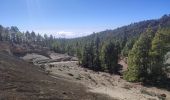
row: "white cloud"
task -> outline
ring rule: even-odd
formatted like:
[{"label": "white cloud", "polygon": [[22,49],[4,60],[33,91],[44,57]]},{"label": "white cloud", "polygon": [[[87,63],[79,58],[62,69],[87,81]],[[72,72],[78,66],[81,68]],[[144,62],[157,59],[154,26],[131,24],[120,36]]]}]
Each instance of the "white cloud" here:
[{"label": "white cloud", "polygon": [[59,31],[55,33],[58,33],[56,34],[62,37],[63,35],[63,38],[74,38],[79,37],[86,36],[92,33],[93,32],[82,32],[84,33],[80,32],[73,32],[63,31]]},{"label": "white cloud", "polygon": [[[47,34],[48,35],[52,35],[56,37],[57,38],[74,38],[79,37],[86,36],[92,33],[93,32],[79,32],[65,31],[63,30],[59,31],[61,30],[49,29],[33,29],[34,32],[37,33],[38,33],[42,35]],[[31,32],[32,30],[27,30]],[[20,31],[24,31],[26,30],[22,30]]]},{"label": "white cloud", "polygon": [[71,37],[75,34],[72,32],[63,31],[59,31],[54,33],[64,38],[67,38],[71,36]]}]

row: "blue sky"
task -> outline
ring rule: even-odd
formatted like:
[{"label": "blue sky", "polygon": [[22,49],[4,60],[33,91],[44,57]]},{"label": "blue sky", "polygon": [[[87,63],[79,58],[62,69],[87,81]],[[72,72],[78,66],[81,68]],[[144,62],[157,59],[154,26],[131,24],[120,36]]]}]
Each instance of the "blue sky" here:
[{"label": "blue sky", "polygon": [[38,32],[43,34],[44,33],[52,34],[56,36],[63,36],[68,38],[82,36],[87,35],[94,32],[102,31],[108,29],[113,29],[120,26],[127,25],[131,23],[149,19],[156,19],[160,17],[165,14],[170,14],[170,0],[0,0],[0,24],[6,27],[9,26],[16,26],[22,31],[26,31],[26,30]]}]

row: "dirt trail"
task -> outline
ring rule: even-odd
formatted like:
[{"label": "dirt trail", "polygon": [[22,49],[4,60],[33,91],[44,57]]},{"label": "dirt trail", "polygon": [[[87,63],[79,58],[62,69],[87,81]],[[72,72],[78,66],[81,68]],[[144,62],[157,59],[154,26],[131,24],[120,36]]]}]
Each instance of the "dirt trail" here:
[{"label": "dirt trail", "polygon": [[[64,79],[74,82],[80,83],[87,87],[88,87],[88,91],[95,93],[100,93],[109,95],[111,97],[116,98],[119,100],[163,100],[160,97],[161,94],[165,94],[166,96],[166,100],[170,100],[170,92],[165,90],[161,90],[157,88],[153,87],[148,88],[143,86],[139,84],[126,82],[125,80],[121,79],[121,77],[117,75],[111,75],[107,73],[101,72],[95,72],[82,67],[78,66],[78,62],[74,60],[68,60],[68,61],[46,62],[48,63],[39,64],[39,66],[44,66],[45,70],[49,72],[51,75],[55,77],[55,75],[62,77],[64,77]],[[68,58],[68,56],[60,54],[58,57],[58,54],[51,54],[49,59],[55,59]],[[124,64],[126,63],[124,62],[119,62]],[[32,55],[31,53],[29,56]]]}]

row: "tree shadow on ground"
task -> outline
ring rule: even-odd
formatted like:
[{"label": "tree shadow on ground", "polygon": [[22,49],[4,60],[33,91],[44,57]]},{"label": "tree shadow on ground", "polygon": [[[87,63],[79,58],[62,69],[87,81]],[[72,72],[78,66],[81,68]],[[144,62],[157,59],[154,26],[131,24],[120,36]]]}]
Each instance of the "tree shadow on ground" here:
[{"label": "tree shadow on ground", "polygon": [[123,72],[122,73],[123,66],[119,64],[117,64],[116,68],[116,72],[115,70],[114,74],[122,76]]},{"label": "tree shadow on ground", "polygon": [[159,81],[155,82],[151,82],[147,81],[149,82],[144,82],[143,85],[147,87],[156,87],[160,89],[164,89],[165,90],[170,91],[170,78],[166,78],[166,79]]}]

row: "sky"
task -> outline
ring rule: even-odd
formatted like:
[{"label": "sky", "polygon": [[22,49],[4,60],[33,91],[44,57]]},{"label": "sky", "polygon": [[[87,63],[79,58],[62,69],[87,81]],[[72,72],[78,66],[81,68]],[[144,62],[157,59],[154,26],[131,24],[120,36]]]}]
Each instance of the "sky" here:
[{"label": "sky", "polygon": [[170,14],[170,0],[0,0],[0,25],[7,27],[12,26],[16,26],[22,31],[35,31],[36,33],[45,34],[43,33],[51,34],[57,37],[73,38],[76,37],[85,36],[90,34],[96,32],[102,31],[108,29],[113,29],[136,22],[144,20],[153,19],[157,19],[166,14]]}]

